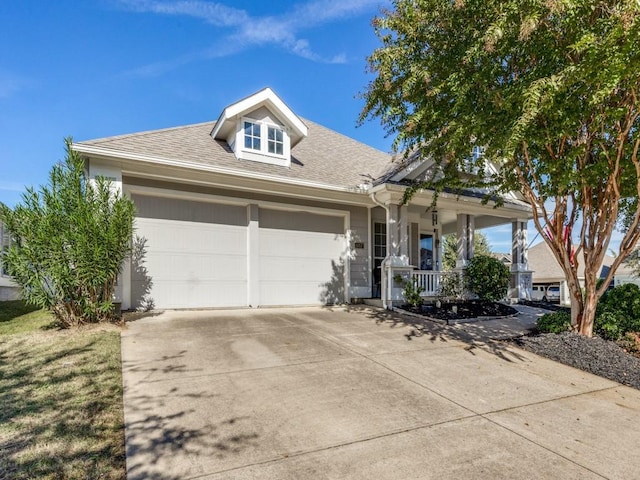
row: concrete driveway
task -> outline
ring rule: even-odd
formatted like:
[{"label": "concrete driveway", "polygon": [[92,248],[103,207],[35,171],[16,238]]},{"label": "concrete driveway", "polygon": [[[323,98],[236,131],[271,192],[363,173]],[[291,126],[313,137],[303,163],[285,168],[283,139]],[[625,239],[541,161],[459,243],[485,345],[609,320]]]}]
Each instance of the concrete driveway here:
[{"label": "concrete driveway", "polygon": [[406,323],[397,315],[366,308],[301,308],[293,309],[169,312],[131,322],[122,337],[128,478],[181,479],[543,479],[640,478],[640,392],[517,349],[479,340],[477,329],[472,337],[457,328],[428,323],[423,329]]}]

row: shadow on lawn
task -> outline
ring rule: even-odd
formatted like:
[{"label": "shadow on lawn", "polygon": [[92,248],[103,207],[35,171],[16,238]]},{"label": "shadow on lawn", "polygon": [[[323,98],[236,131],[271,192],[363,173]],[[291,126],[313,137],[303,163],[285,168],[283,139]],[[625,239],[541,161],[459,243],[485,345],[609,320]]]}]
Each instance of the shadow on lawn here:
[{"label": "shadow on lawn", "polygon": [[467,331],[455,325],[448,325],[422,318],[399,314],[391,311],[360,305],[347,306],[347,310],[362,313],[374,321],[377,325],[392,328],[410,327],[409,333],[402,331],[408,342],[416,338],[424,337],[433,343],[438,342],[447,342],[451,340],[461,341],[469,345],[464,349],[474,356],[474,350],[478,349],[495,355],[503,360],[510,362],[527,360],[526,358],[515,351],[508,349],[505,343],[488,338],[496,333],[509,334],[508,328],[502,332],[496,331],[495,327],[490,329],[481,322],[475,322],[473,331]]},{"label": "shadow on lawn", "polygon": [[51,335],[40,341],[29,338],[9,338],[0,340],[0,479],[61,478],[92,478],[121,479],[124,472],[124,455],[120,401],[121,391],[118,352],[100,336],[72,336],[58,337]]},{"label": "shadow on lawn", "polygon": [[257,445],[258,434],[251,430],[249,417],[233,417],[220,421],[211,421],[203,410],[203,404],[214,403],[216,395],[200,391],[188,391],[188,387],[182,391],[172,382],[164,382],[166,375],[179,373],[181,378],[195,374],[200,370],[188,369],[181,359],[187,353],[183,350],[174,355],[140,361],[122,362],[125,375],[125,409],[127,470],[128,480],[152,478],[163,480],[171,480],[211,473],[204,468],[205,460],[214,457],[221,460],[233,455],[241,455],[246,449]]}]

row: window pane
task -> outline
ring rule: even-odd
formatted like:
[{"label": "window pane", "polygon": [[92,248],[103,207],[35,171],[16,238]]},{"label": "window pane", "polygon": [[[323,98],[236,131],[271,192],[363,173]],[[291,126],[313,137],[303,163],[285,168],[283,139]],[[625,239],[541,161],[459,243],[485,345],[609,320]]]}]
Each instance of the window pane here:
[{"label": "window pane", "polygon": [[277,145],[276,143],[276,151],[275,153],[279,155],[283,155],[283,145],[282,143],[278,143]]},{"label": "window pane", "polygon": [[261,149],[260,138],[260,125],[252,122],[244,121],[244,148],[248,149],[259,150]]},{"label": "window pane", "polygon": [[270,140],[274,140],[276,137],[275,133],[275,129],[273,127],[269,127],[268,130],[268,139]]}]

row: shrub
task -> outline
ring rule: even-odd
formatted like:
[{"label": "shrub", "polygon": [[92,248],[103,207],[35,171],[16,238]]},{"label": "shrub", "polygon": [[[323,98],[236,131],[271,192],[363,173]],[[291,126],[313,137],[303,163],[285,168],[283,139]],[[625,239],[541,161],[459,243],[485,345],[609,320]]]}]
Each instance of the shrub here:
[{"label": "shrub", "polygon": [[539,318],[536,323],[537,329],[543,333],[561,333],[569,330],[571,326],[571,317],[570,313],[564,310],[560,310],[555,312],[546,314]]},{"label": "shrub", "polygon": [[469,291],[475,294],[482,300],[496,301],[501,300],[506,296],[510,278],[510,273],[508,268],[500,261],[490,256],[479,255],[471,259],[465,271],[465,284]]},{"label": "shrub", "polygon": [[606,292],[599,301],[594,325],[594,329],[597,334],[606,339],[613,340],[618,340],[628,332],[635,332],[640,331],[640,287],[634,284],[626,284],[614,288]]},{"label": "shrub", "polygon": [[113,191],[111,182],[105,178],[96,178],[95,182],[89,180],[84,173],[85,161],[71,147],[71,139],[66,139],[66,162],[55,165],[50,172],[49,184],[37,190],[29,188],[22,198],[22,202],[13,209],[0,205],[1,214],[14,241],[3,259],[13,280],[21,286],[24,300],[33,305],[50,310],[64,327],[112,319],[115,314],[112,300],[117,276],[129,251],[133,228],[134,207],[132,201]]},{"label": "shrub", "polygon": [[447,273],[447,274],[443,276],[438,290],[438,296],[443,298],[460,299],[463,297],[464,291],[464,283],[461,275],[457,272]]},{"label": "shrub", "polygon": [[418,286],[417,279],[413,278],[403,282],[403,295],[407,303],[413,307],[417,308],[422,305],[423,301],[421,294],[424,290],[423,286]]},{"label": "shrub", "polygon": [[640,357],[640,332],[627,332],[624,336],[619,342],[620,346],[628,352]]}]

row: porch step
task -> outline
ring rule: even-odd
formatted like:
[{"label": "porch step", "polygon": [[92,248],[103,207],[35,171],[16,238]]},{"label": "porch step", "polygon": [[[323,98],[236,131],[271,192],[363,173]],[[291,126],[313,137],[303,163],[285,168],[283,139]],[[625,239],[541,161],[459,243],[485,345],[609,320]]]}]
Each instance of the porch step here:
[{"label": "porch step", "polygon": [[381,299],[377,298],[370,298],[368,299],[363,299],[364,304],[375,307],[379,308],[383,308],[383,304]]}]

